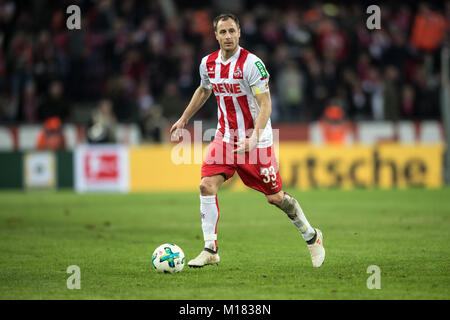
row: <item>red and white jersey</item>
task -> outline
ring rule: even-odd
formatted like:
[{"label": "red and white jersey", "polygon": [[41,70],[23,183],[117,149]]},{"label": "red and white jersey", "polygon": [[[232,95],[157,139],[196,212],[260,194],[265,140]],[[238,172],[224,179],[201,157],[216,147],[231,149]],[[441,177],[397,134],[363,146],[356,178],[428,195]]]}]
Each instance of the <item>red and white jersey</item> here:
[{"label": "red and white jersey", "polygon": [[[226,61],[222,61],[220,49],[217,51],[203,58],[199,67],[202,87],[213,90],[217,100],[218,110],[218,124],[216,134],[216,138],[221,138],[225,142],[230,143],[243,140],[251,135],[260,109],[255,96],[260,93],[267,92],[269,89],[268,85],[269,75],[262,61],[255,55],[244,49],[239,47],[236,53]],[[272,145],[273,141],[271,122],[269,119],[260,137],[257,148],[266,148]],[[233,132],[238,134],[233,135]]]}]

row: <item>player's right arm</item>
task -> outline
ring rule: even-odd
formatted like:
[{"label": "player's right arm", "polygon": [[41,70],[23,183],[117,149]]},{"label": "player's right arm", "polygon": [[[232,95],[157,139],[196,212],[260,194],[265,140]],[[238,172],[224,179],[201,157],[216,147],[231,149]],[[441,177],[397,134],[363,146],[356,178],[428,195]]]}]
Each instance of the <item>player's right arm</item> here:
[{"label": "player's right arm", "polygon": [[183,113],[179,120],[171,127],[170,132],[171,135],[174,135],[174,138],[178,139],[181,135],[181,131],[192,117],[205,103],[210,96],[212,92],[212,90],[204,87],[200,85],[196,90],[193,95],[190,102]]},{"label": "player's right arm", "polygon": [[199,67],[200,79],[201,77],[200,85],[195,91],[191,100],[185,110],[183,114],[178,121],[174,124],[170,130],[172,137],[178,140],[181,135],[181,129],[183,129],[191,118],[205,103],[210,96],[212,92],[212,88],[206,68],[206,61],[207,57],[204,57],[201,62]]}]

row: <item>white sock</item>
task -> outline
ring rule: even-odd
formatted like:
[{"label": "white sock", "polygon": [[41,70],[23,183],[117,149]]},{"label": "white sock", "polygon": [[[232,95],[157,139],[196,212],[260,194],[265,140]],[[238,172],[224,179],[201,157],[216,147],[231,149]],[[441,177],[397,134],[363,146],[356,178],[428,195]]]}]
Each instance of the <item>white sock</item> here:
[{"label": "white sock", "polygon": [[292,222],[302,234],[305,241],[309,241],[313,238],[315,234],[315,230],[311,226],[305,216],[299,204],[296,199],[285,193],[283,199],[281,203],[280,208],[290,218]]},{"label": "white sock", "polygon": [[205,243],[205,247],[212,250],[217,251],[217,225],[219,218],[219,209],[217,201],[217,195],[209,196],[200,196],[200,210],[202,221],[202,227],[204,238]]}]

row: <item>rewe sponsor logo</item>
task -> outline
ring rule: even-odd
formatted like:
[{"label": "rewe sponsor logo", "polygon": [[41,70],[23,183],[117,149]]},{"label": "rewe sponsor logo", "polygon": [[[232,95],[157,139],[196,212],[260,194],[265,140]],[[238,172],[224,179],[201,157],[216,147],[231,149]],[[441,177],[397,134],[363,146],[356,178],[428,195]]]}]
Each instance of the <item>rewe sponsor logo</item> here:
[{"label": "rewe sponsor logo", "polygon": [[242,93],[242,91],[239,83],[230,84],[226,83],[222,83],[216,84],[213,83],[212,86],[214,93],[219,94],[237,94]]}]

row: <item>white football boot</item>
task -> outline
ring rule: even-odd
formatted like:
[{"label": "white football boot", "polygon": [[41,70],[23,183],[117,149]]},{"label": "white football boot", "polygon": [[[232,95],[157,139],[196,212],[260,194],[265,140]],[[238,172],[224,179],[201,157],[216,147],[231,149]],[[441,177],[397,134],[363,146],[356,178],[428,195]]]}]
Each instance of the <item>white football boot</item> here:
[{"label": "white football boot", "polygon": [[313,267],[319,267],[323,264],[325,257],[325,250],[323,246],[323,237],[322,232],[318,229],[314,229],[316,230],[316,234],[314,243],[310,244],[307,244],[311,256]]},{"label": "white football boot", "polygon": [[220,258],[218,254],[219,253],[213,253],[209,251],[203,250],[196,258],[189,261],[188,264],[189,267],[200,268],[206,265],[215,265],[219,263],[220,262]]}]

